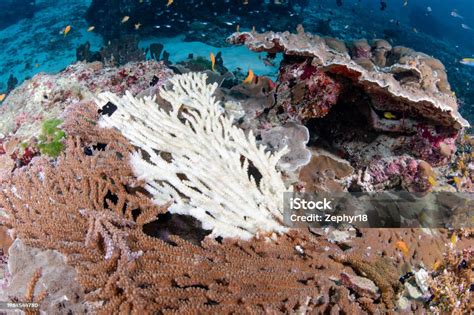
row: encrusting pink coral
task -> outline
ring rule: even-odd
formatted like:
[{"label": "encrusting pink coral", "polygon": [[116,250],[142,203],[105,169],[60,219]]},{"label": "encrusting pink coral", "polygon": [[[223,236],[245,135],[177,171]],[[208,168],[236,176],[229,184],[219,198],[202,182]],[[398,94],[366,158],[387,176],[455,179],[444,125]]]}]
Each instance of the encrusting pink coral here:
[{"label": "encrusting pink coral", "polygon": [[308,119],[324,117],[337,102],[341,89],[341,85],[325,73],[307,61],[299,63],[285,62],[280,66],[278,92],[276,95],[276,111],[281,107],[290,119],[306,122]]}]

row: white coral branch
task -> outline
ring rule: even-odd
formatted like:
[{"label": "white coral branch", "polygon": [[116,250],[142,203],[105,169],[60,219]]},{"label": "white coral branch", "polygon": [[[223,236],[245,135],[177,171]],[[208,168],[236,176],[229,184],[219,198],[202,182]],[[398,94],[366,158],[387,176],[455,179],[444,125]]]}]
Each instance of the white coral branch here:
[{"label": "white coral branch", "polygon": [[[276,169],[277,161],[287,152],[286,148],[273,154],[266,152],[265,147],[257,145],[253,133],[247,134],[232,124],[233,118],[224,116],[220,105],[213,95],[218,85],[206,85],[206,74],[192,73],[176,76],[170,79],[171,88],[160,90],[160,96],[171,104],[172,109],[168,111],[158,106],[153,98],[136,99],[129,92],[122,98],[110,93],[102,93],[97,101],[99,108],[110,101],[118,107],[111,117],[103,116],[99,124],[104,127],[115,127],[136,146],[147,153],[146,156],[137,151],[130,158],[136,175],[147,182],[147,189],[153,196],[156,204],[162,204],[172,199],[171,212],[193,216],[202,222],[203,228],[212,230],[213,236],[249,238],[260,232],[285,231],[282,221],[283,193],[287,190],[280,174]],[[261,177],[258,181],[248,173],[250,164],[256,169]],[[171,154],[171,161],[164,159],[162,152]]]}]

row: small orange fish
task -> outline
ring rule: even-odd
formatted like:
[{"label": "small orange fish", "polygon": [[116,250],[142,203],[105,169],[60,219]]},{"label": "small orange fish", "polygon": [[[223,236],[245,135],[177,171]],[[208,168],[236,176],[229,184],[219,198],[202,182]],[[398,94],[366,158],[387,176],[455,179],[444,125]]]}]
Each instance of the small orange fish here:
[{"label": "small orange fish", "polygon": [[71,26],[69,25],[67,25],[63,31],[64,36],[66,36],[71,30]]},{"label": "small orange fish", "polygon": [[212,66],[211,67],[212,71],[215,71],[215,65],[216,61],[215,56],[211,51],[210,56],[210,58]]},{"label": "small orange fish", "polygon": [[254,72],[250,69],[249,68],[248,75],[244,81],[243,82],[244,84],[248,84],[253,83],[255,76]]},{"label": "small orange fish", "polygon": [[128,16],[124,16],[121,21],[121,23],[127,23],[125,22],[129,21],[130,17]]},{"label": "small orange fish", "polygon": [[166,7],[167,6],[168,7],[173,4],[174,0],[168,0]]},{"label": "small orange fish", "polygon": [[406,258],[407,257],[409,256],[409,249],[406,243],[402,240],[395,242],[395,244],[396,248],[400,250]]},{"label": "small orange fish", "polygon": [[90,26],[87,30],[87,32],[92,32],[95,28],[95,26]]},{"label": "small orange fish", "polygon": [[0,97],[0,102],[1,102],[6,98],[6,94],[1,94]]}]

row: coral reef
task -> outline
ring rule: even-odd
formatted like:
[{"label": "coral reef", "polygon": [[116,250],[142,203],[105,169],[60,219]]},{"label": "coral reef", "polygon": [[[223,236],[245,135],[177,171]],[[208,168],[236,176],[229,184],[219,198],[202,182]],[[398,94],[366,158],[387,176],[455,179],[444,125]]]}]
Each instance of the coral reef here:
[{"label": "coral reef", "polygon": [[[260,125],[246,126],[257,134],[266,129],[268,124],[272,126],[284,124],[288,120],[295,120],[305,125],[310,133],[309,146],[328,151],[348,161],[359,175],[345,181],[341,189],[378,190],[394,188],[415,191],[426,191],[432,189],[434,173],[432,168],[446,165],[456,151],[456,140],[469,124],[459,115],[456,98],[451,92],[445,69],[440,61],[421,53],[401,46],[393,47],[385,40],[359,40],[348,43],[332,38],[324,38],[307,33],[299,26],[296,33],[278,33],[236,32],[227,39],[230,44],[243,45],[254,51],[272,54],[283,53],[278,80],[273,94],[274,102],[256,111],[256,117]],[[248,116],[253,114],[244,107]]]},{"label": "coral reef", "polygon": [[381,291],[381,297],[386,307],[390,309],[394,308],[394,302],[396,294],[400,289],[400,284],[398,278],[398,272],[394,266],[390,262],[385,259],[377,260],[375,262],[371,262],[359,257],[351,255],[337,255],[333,257],[338,262],[350,265],[355,271],[373,281]]},{"label": "coral reef", "polygon": [[311,193],[316,192],[336,192],[343,191],[345,186],[344,181],[348,180],[353,175],[354,171],[353,167],[345,160],[326,151],[322,150],[314,150],[312,153],[310,162],[300,170],[299,174],[300,188],[299,186],[300,191]]},{"label": "coral reef", "polygon": [[99,108],[108,104],[113,104],[118,108],[110,117],[103,115],[99,125],[106,127],[116,127],[134,145],[146,152],[146,156],[137,152],[132,155],[131,162],[138,177],[147,181],[147,189],[153,196],[155,202],[162,204],[171,201],[170,212],[190,215],[201,221],[205,229],[211,230],[214,236],[250,238],[260,232],[280,232],[285,230],[282,224],[282,193],[287,190],[279,172],[275,168],[282,155],[288,152],[283,148],[273,154],[266,153],[264,146],[258,146],[252,133],[246,135],[244,131],[232,125],[234,120],[222,115],[220,104],[213,95],[218,85],[207,85],[205,74],[191,73],[173,77],[170,81],[171,87],[160,91],[161,98],[172,105],[168,111],[158,106],[152,98],[136,99],[130,94],[120,98],[110,93],[99,94],[98,104]]},{"label": "coral reef", "polygon": [[[161,63],[152,61],[137,63],[131,63],[119,68],[108,68],[97,62],[88,64],[80,63],[72,65],[57,75],[40,74],[27,81],[10,93],[0,108],[0,158],[3,162],[0,167],[0,177],[5,178],[14,168],[27,165],[32,158],[43,153],[55,157],[62,149],[63,132],[53,126],[49,127],[44,125],[56,122],[64,118],[65,113],[78,104],[91,98],[97,93],[105,91],[112,91],[118,94],[122,94],[127,90],[135,95],[148,89],[158,88],[172,72]],[[45,131],[43,127],[48,127]]]},{"label": "coral reef", "polygon": [[[3,301],[9,300],[9,297],[14,297],[20,302],[33,302],[29,296],[33,295],[38,299],[42,294],[44,298],[35,309],[44,311],[50,314],[63,314],[68,312],[79,313],[84,313],[86,309],[85,305],[81,305],[84,295],[82,289],[75,279],[77,274],[73,267],[66,265],[64,256],[57,252],[52,250],[42,250],[25,245],[21,240],[16,239],[14,243],[10,248],[8,255],[8,263],[7,274],[8,286],[4,287],[0,295]],[[26,290],[26,285],[35,275],[41,269],[41,277],[36,279],[37,282],[36,287],[29,288],[30,294]]]},{"label": "coral reef", "polygon": [[[159,61],[163,47],[151,46],[154,61],[129,63],[120,67],[105,67],[100,63],[78,63],[55,75],[40,74],[10,92],[0,110],[0,183],[1,247],[10,248],[8,257],[0,256],[2,297],[21,302],[38,301],[46,313],[192,313],[343,313],[347,314],[405,312],[467,312],[471,311],[472,262],[472,230],[456,231],[458,251],[442,255],[453,241],[452,231],[426,229],[286,228],[282,222],[282,196],[285,191],[317,192],[364,191],[399,189],[424,192],[433,189],[472,190],[472,137],[459,137],[466,125],[458,113],[441,64],[428,56],[380,40],[345,43],[336,39],[313,36],[300,29],[298,33],[237,33],[231,41],[246,44],[274,58],[277,51],[284,54],[277,82],[257,74],[251,82],[237,84],[238,79],[217,63],[218,72],[209,70],[209,61],[191,56],[184,63],[168,67]],[[85,61],[93,53],[84,45]],[[436,72],[439,80],[435,83],[430,76]],[[171,69],[182,74],[172,77]]]},{"label": "coral reef", "polygon": [[38,146],[42,155],[43,154],[52,157],[58,157],[61,152],[64,148],[63,140],[66,136],[65,132],[58,127],[62,124],[62,120],[58,119],[51,119],[43,122],[42,127],[42,131],[38,138],[39,141]]},{"label": "coral reef", "polygon": [[279,161],[280,168],[289,171],[294,171],[303,165],[306,165],[309,161],[311,157],[311,152],[305,147],[309,140],[309,133],[306,127],[295,123],[290,122],[282,126],[275,127],[271,129],[262,131],[261,136],[262,140],[261,143],[270,151],[278,151],[286,147],[290,151],[282,156]]},{"label": "coral reef", "polygon": [[[41,269],[38,269],[33,276],[28,284],[25,295],[23,299],[13,298],[12,301],[14,302],[25,301],[23,302],[39,305],[45,298],[48,292],[42,291],[36,298],[34,295],[35,288],[41,276]],[[29,306],[24,308],[26,315],[32,315],[39,314],[39,310],[34,306]]]},{"label": "coral reef", "polygon": [[114,39],[109,41],[105,46],[101,48],[100,53],[101,59],[105,64],[110,65],[117,66],[124,65],[130,62],[138,62],[146,60],[146,52],[138,47],[138,38],[135,36],[129,35],[131,36],[125,36],[118,39]]},{"label": "coral reef", "polygon": [[[14,176],[0,195],[0,203],[8,216],[3,220],[14,231],[14,235],[31,246],[57,251],[67,258],[67,263],[75,268],[78,281],[85,292],[84,298],[90,311],[104,314],[120,312],[151,312],[155,311],[196,313],[209,312],[256,312],[267,311],[276,313],[321,311],[331,309],[352,313],[361,311],[359,305],[351,303],[347,289],[336,285],[326,277],[315,277],[321,271],[332,273],[330,259],[321,252],[322,245],[309,233],[295,231],[274,238],[270,243],[266,237],[243,241],[208,237],[197,246],[175,235],[162,240],[158,230],[147,227],[161,221],[160,215],[167,211],[166,207],[156,207],[141,192],[140,183],[135,180],[127,158],[133,149],[123,137],[111,130],[98,128],[93,122],[97,117],[93,104],[82,104],[64,120],[64,128],[69,134],[77,134],[81,139],[68,139],[65,150],[54,164],[43,158],[37,159],[26,167],[15,171]],[[87,150],[94,143],[106,143],[106,148]]]},{"label": "coral reef", "polygon": [[278,79],[279,83],[277,97],[277,102],[274,110],[279,111],[287,115],[289,119],[305,122],[312,118],[319,118],[324,117],[337,102],[341,88],[339,83],[307,61],[300,62],[302,63],[285,62],[281,65]]},{"label": "coral reef", "polygon": [[376,66],[371,61],[372,54],[363,50],[380,49],[376,44],[373,48],[363,41],[354,43],[353,55],[331,49],[326,43],[324,38],[307,33],[300,26],[296,35],[288,32],[280,33],[269,32],[260,34],[253,32],[235,33],[228,38],[228,42],[232,44],[244,44],[252,50],[258,52],[282,53],[286,56],[292,56],[304,58],[311,64],[328,73],[332,73],[352,80],[354,84],[360,85],[371,96],[372,104],[376,109],[380,110],[410,113],[410,116],[420,116],[435,121],[440,124],[458,129],[469,125],[458,113],[456,100],[450,92],[444,67],[439,61],[426,55],[404,47],[395,47],[389,51],[386,46],[387,62],[378,66],[379,71],[374,71]]},{"label": "coral reef", "polygon": [[430,303],[430,311],[437,313],[464,314],[469,313],[474,311],[474,303],[472,298],[474,278],[474,264],[473,259],[474,255],[474,251],[473,247],[462,250],[457,250],[452,247],[444,254],[444,259],[436,267],[429,279],[430,290],[433,294]]},{"label": "coral reef", "polygon": [[65,109],[100,92],[109,91],[119,94],[128,91],[134,95],[149,87],[155,76],[159,79],[157,84],[172,73],[163,64],[152,61],[138,63],[131,63],[119,68],[108,68],[99,63],[77,63],[56,75],[42,74],[37,75],[32,79],[25,82],[11,93],[2,104],[0,111],[1,116],[0,125],[0,134],[4,136],[14,136],[25,140],[36,134],[40,133],[40,125],[45,119],[58,118]]}]

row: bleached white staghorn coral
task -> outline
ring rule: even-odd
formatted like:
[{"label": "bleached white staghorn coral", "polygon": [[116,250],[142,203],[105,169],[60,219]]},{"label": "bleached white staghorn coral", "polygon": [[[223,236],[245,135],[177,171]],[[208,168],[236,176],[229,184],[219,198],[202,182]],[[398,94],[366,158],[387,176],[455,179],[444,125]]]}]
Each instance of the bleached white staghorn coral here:
[{"label": "bleached white staghorn coral", "polygon": [[[206,74],[191,73],[177,76],[170,79],[171,88],[160,90],[160,96],[171,104],[172,110],[161,109],[154,99],[147,97],[141,99],[135,98],[129,93],[121,98],[111,93],[100,94],[97,103],[100,108],[110,101],[119,108],[108,118],[105,114],[99,123],[103,127],[115,127],[136,146],[147,152],[146,157],[137,151],[130,158],[136,175],[147,182],[146,188],[153,196],[156,203],[161,204],[173,200],[170,211],[176,213],[190,215],[201,221],[204,228],[212,230],[212,236],[249,238],[260,232],[282,232],[286,230],[282,223],[283,193],[287,190],[280,174],[276,169],[277,161],[287,152],[286,148],[274,154],[267,153],[264,146],[258,146],[252,133],[246,135],[243,131],[232,124],[233,118],[224,116],[219,103],[213,95],[218,85],[206,85]],[[249,175],[249,166],[259,171],[258,183],[253,175]],[[163,152],[170,153],[173,158],[166,160],[163,156]]]}]

